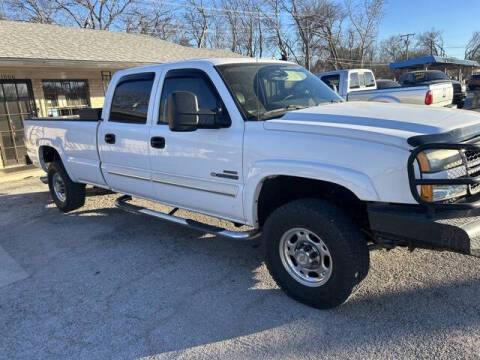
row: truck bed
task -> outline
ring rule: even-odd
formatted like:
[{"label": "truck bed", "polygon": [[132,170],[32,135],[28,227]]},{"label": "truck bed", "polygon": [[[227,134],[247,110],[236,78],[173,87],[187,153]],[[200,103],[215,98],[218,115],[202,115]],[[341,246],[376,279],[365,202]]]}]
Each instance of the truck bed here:
[{"label": "truck bed", "polygon": [[440,107],[452,104],[453,98],[453,87],[448,83],[442,83],[440,84],[410,87],[402,87],[396,88],[353,91],[347,94],[347,101],[370,101],[391,102],[395,102],[412,104],[425,105],[425,98],[428,91],[431,91],[433,96],[433,102],[430,106]]},{"label": "truck bed", "polygon": [[41,167],[46,170],[44,162],[39,155],[42,146],[50,146],[56,149],[64,161],[64,165],[68,172],[72,177],[72,181],[90,183],[100,186],[107,186],[100,171],[100,161],[97,149],[97,132],[100,121],[76,116],[62,117],[33,118],[25,121],[25,140],[27,144],[27,154],[34,165]]}]

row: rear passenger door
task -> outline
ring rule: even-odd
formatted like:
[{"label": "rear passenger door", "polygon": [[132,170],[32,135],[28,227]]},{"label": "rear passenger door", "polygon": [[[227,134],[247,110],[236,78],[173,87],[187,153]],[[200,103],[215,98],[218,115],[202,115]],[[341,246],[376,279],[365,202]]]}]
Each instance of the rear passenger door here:
[{"label": "rear passenger door", "polygon": [[146,72],[126,75],[119,79],[112,94],[107,94],[107,98],[112,100],[106,106],[103,114],[105,118],[98,131],[98,145],[102,171],[107,183],[113,190],[123,193],[147,197],[151,196],[152,190],[150,179],[149,150],[148,141],[149,125],[147,120],[152,111],[151,101],[153,85],[155,77],[155,72]]}]

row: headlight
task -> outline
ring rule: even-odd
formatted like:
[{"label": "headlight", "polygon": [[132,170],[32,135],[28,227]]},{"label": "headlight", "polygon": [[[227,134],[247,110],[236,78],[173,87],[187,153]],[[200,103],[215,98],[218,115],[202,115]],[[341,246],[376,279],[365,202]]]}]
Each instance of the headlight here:
[{"label": "headlight", "polygon": [[465,93],[467,89],[466,90],[466,85],[462,85],[461,87],[461,91]]},{"label": "headlight", "polygon": [[433,173],[441,171],[450,169],[456,167],[461,166],[463,162],[460,152],[457,150],[447,150],[442,149],[438,150],[427,150],[416,155],[423,173]]},{"label": "headlight", "polygon": [[[427,150],[418,154],[417,159],[423,178],[430,179],[453,179],[461,177],[467,174],[465,165],[463,161],[461,153],[457,150],[451,150],[442,149],[438,150]],[[467,195],[467,185],[421,185],[421,197],[425,200],[431,202],[443,201]]]}]

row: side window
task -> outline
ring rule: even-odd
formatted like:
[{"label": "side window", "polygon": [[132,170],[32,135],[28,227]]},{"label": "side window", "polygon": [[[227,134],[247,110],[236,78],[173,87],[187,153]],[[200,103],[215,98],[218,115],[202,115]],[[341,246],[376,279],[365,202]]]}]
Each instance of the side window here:
[{"label": "side window", "polygon": [[[168,115],[167,100],[173,92],[182,91],[190,92],[196,95],[198,102],[198,109],[215,111],[218,116],[228,116],[222,101],[205,74],[203,72],[194,70],[187,70],[183,71],[179,70],[173,70],[169,73],[167,73],[163,86],[160,102],[160,108],[158,124],[168,124],[167,113]],[[210,115],[200,115],[200,117],[205,116],[212,116]]]},{"label": "side window", "polygon": [[335,75],[327,75],[322,77],[321,79],[326,85],[330,87],[333,91],[338,92],[339,88],[340,76],[339,74]]},{"label": "side window", "polygon": [[370,72],[365,72],[365,86],[368,87],[373,87],[375,86],[375,82],[373,74]]},{"label": "side window", "polygon": [[109,120],[111,122],[145,124],[147,120],[147,116],[150,97],[154,79],[154,73],[144,73],[140,74],[128,75],[121,78],[115,89],[112,102]]},{"label": "side window", "polygon": [[351,73],[350,76],[350,89],[356,89],[360,87],[358,73]]}]

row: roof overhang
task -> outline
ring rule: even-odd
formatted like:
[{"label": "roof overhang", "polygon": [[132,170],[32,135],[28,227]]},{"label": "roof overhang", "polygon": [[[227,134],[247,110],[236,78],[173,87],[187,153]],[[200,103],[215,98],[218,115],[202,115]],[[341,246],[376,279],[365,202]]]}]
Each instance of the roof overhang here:
[{"label": "roof overhang", "polygon": [[79,60],[61,59],[48,59],[16,58],[4,58],[0,58],[0,67],[28,67],[35,68],[39,67],[52,68],[64,68],[87,69],[122,69],[145,65],[150,65],[155,63],[147,62],[128,62],[106,61]]}]

